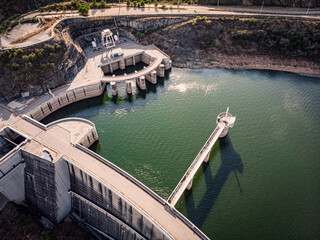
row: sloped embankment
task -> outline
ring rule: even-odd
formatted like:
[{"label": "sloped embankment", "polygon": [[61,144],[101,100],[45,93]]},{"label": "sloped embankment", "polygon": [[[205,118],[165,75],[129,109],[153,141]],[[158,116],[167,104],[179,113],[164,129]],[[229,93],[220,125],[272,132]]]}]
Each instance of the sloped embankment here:
[{"label": "sloped embankment", "polygon": [[251,18],[247,19],[231,18],[214,18],[198,17],[191,20],[154,31],[132,31],[139,39],[142,44],[154,44],[170,55],[174,66],[195,68],[204,67],[221,67],[233,69],[266,69],[287,71],[317,76],[320,76],[320,21],[313,21],[292,19],[264,18],[259,19]]}]

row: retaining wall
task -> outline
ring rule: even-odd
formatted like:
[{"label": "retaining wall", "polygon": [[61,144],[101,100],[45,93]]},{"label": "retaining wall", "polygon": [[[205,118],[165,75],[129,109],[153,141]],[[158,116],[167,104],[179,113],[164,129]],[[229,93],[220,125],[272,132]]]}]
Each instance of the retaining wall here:
[{"label": "retaining wall", "polygon": [[101,95],[104,91],[105,87],[105,83],[99,83],[99,84],[87,86],[71,90],[60,94],[52,98],[38,106],[34,109],[28,113],[28,116],[38,121],[40,121],[55,111],[72,103],[85,99],[95,97]]}]

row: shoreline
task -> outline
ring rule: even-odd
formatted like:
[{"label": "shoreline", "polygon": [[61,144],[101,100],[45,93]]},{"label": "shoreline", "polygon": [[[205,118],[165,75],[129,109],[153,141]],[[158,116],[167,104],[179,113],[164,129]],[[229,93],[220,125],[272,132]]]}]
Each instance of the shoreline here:
[{"label": "shoreline", "polygon": [[286,66],[275,66],[271,67],[271,66],[260,65],[238,66],[239,67],[233,66],[229,66],[221,64],[205,64],[201,62],[192,62],[188,61],[184,63],[173,63],[173,67],[179,68],[200,69],[202,68],[206,69],[221,68],[231,70],[265,70],[282,72],[291,73],[303,76],[316,78],[320,78],[320,73],[314,70],[307,69],[303,68],[294,68]]},{"label": "shoreline", "polygon": [[220,55],[220,54],[215,56],[215,60],[208,60],[202,61],[199,59],[191,60],[193,59],[188,59],[172,58],[173,62],[172,67],[185,68],[196,69],[205,68],[209,69],[216,68],[222,68],[232,70],[263,70],[278,71],[297,74],[303,76],[318,78],[320,78],[320,64],[313,62],[305,60],[287,59],[277,58],[273,58],[268,56],[262,55],[246,55],[236,56]]}]

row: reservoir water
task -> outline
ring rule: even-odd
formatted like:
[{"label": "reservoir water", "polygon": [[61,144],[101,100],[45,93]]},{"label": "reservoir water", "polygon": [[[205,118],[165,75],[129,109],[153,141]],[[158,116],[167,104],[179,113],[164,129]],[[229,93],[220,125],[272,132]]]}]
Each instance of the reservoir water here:
[{"label": "reservoir water", "polygon": [[[173,68],[171,73],[155,87],[150,90],[145,96],[137,93],[135,99],[131,101],[121,98],[115,104],[107,95],[77,103],[60,110],[43,121],[48,122],[61,117],[83,117],[95,123],[100,139],[91,149],[131,174],[165,199],[169,196],[209,136],[216,126],[215,121],[218,114],[230,106],[230,112],[238,118],[227,137],[217,142],[212,151],[209,163],[202,166],[197,173],[193,185],[192,191],[185,192],[175,207],[186,216],[212,239],[319,239],[320,235],[320,79],[305,77],[287,73],[266,71],[233,71],[221,69],[203,69],[197,70]],[[124,86],[120,86],[120,95],[124,96]]]}]

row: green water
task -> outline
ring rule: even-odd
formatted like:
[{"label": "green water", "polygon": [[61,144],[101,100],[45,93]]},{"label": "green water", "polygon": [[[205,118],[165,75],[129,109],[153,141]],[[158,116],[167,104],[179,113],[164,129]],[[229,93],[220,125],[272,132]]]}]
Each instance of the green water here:
[{"label": "green water", "polygon": [[[215,127],[215,117],[229,106],[232,114],[237,117],[235,125],[226,138],[217,142],[213,149],[209,163],[202,166],[196,175],[192,191],[182,196],[176,207],[181,212],[197,225],[210,239],[320,239],[320,80],[286,73],[265,71],[232,71],[221,69],[205,70],[173,69],[169,76],[144,96],[137,92],[134,101],[120,99],[117,104],[102,97],[84,101],[61,110],[44,121],[69,116],[85,117],[95,123],[100,139],[93,148],[100,154],[137,178],[166,200]],[[120,95],[124,95],[124,86],[120,86]]]}]

